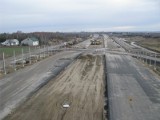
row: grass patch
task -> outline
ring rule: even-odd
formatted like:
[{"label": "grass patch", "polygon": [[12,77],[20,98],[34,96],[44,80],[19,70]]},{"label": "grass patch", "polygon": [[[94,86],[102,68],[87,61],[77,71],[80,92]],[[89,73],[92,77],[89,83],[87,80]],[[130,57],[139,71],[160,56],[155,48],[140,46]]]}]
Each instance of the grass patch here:
[{"label": "grass patch", "polygon": [[[5,58],[13,56],[13,52],[15,51],[15,54],[18,55],[22,53],[22,47],[24,52],[24,53],[28,53],[29,51],[29,47],[27,46],[15,46],[11,47],[1,47],[0,50],[0,59],[2,59],[2,55],[4,51],[5,57]],[[31,51],[34,50],[33,46],[32,48],[31,46]]]},{"label": "grass patch", "polygon": [[135,36],[133,37],[124,38],[128,40],[126,42],[130,43],[128,42],[134,42],[139,45],[150,50],[155,51],[160,53],[160,38],[148,37]]},{"label": "grass patch", "polygon": [[139,45],[153,51],[160,52],[160,43],[154,43],[156,44],[150,43],[151,44],[147,43],[139,43]]}]

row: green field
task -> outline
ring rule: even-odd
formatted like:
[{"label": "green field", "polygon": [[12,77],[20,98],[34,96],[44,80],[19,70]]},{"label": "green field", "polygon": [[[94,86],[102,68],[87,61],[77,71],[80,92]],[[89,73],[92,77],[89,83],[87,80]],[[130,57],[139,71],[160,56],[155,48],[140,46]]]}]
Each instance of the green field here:
[{"label": "green field", "polygon": [[153,41],[141,41],[137,44],[141,45],[141,46],[154,51],[159,52],[160,52],[160,41],[156,41],[152,40]]},{"label": "green field", "polygon": [[[5,58],[13,56],[13,53],[15,50],[15,54],[18,55],[22,53],[22,48],[24,52],[25,53],[29,52],[29,47],[27,46],[17,46],[15,47],[0,47],[0,59],[2,59],[3,51],[5,55]],[[33,50],[33,48],[30,49]]]},{"label": "green field", "polygon": [[160,53],[160,38],[155,38],[151,37],[145,38],[146,37],[134,36],[136,37],[131,37],[125,38],[129,41],[127,41],[128,43],[133,42],[134,42],[139,45],[146,48]]}]

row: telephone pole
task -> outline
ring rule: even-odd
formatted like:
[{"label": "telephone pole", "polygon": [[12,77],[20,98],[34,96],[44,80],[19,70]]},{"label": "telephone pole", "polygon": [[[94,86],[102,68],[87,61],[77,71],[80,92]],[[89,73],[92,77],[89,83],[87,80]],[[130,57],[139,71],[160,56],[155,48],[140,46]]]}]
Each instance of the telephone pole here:
[{"label": "telephone pole", "polygon": [[7,74],[6,69],[5,60],[4,51],[3,54],[3,66],[4,74]]}]

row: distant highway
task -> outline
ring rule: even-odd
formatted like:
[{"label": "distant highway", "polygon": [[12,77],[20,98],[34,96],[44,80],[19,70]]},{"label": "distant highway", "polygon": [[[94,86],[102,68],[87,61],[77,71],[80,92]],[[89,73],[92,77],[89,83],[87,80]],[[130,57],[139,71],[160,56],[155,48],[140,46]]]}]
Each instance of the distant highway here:
[{"label": "distant highway", "polygon": [[[109,110],[108,116],[109,120],[160,120],[160,80],[158,76],[153,73],[148,69],[138,62],[138,60],[133,58],[128,54],[120,54],[106,53],[105,58],[106,56],[106,69],[108,97],[108,112]],[[106,39],[106,43],[110,41],[111,40]],[[151,59],[153,58],[148,58]]]},{"label": "distant highway", "polygon": [[106,58],[107,62],[106,61],[107,75],[108,92],[109,108],[109,120],[160,120],[160,79],[155,75],[132,58],[129,56],[124,55],[120,55],[106,54]]},{"label": "distant highway", "polygon": [[126,41],[125,43],[126,40],[124,39],[115,37],[114,40],[116,43],[117,43],[123,48],[127,51],[130,52],[137,52],[150,53],[156,53],[152,51],[145,48],[139,46],[134,43],[130,44],[129,45]]},{"label": "distant highway", "polygon": [[106,49],[108,49],[107,52],[117,51],[118,52],[122,54],[122,53],[127,54],[134,57],[138,57],[142,59],[147,59],[152,61],[156,61],[156,62],[160,63],[160,54],[146,49],[141,47],[137,47],[137,49],[135,49],[135,45],[131,45],[123,41],[125,40],[118,38],[117,38],[110,40],[112,39],[108,36],[104,34],[103,37],[104,35]]}]

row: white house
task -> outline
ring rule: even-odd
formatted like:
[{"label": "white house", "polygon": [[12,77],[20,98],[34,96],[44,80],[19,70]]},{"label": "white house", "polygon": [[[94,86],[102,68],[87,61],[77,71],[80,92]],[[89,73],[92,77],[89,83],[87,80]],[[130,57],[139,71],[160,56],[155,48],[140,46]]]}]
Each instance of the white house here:
[{"label": "white house", "polygon": [[34,37],[30,38],[27,38],[22,41],[21,40],[21,45],[35,46],[38,46],[39,44],[39,40],[36,38],[32,38]]},{"label": "white house", "polygon": [[7,46],[15,46],[19,45],[19,41],[16,39],[7,39],[5,42],[1,43],[2,45]]}]

